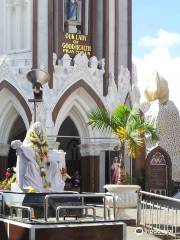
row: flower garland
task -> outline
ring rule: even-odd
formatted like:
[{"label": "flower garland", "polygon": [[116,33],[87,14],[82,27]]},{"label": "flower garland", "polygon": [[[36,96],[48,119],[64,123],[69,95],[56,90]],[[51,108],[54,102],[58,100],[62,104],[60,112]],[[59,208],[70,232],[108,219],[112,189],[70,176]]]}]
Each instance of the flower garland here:
[{"label": "flower garland", "polygon": [[33,129],[31,129],[27,132],[26,139],[27,139],[30,146],[35,152],[36,156],[36,160],[39,166],[40,170],[40,174],[42,179],[44,189],[45,188],[49,188],[51,187],[51,183],[47,181],[46,176],[46,171],[45,164],[47,167],[51,164],[50,163],[48,159],[48,149],[47,138],[44,132],[42,131],[38,136],[36,133]]}]

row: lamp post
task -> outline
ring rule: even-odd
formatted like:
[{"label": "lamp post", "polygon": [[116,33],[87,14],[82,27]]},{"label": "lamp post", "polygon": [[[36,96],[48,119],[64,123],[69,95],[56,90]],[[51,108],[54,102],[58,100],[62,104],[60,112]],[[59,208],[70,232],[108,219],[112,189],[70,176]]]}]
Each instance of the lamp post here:
[{"label": "lamp post", "polygon": [[48,72],[45,71],[40,69],[32,69],[32,70],[28,72],[26,76],[29,82],[31,82],[33,91],[34,97],[33,99],[28,99],[29,102],[34,103],[34,122],[36,122],[36,113],[37,103],[39,102],[43,102],[43,85],[49,81],[50,77],[48,73]]}]

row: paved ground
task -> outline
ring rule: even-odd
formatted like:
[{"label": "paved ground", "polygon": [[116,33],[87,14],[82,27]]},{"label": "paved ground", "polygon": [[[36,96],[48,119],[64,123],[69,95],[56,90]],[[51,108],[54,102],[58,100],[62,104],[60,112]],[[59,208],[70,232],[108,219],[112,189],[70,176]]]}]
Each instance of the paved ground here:
[{"label": "paved ground", "polygon": [[[137,233],[137,229],[134,225],[133,227],[127,226],[127,240],[147,240],[145,239],[150,240],[166,240],[175,239],[173,238],[169,236],[169,237],[162,235],[158,235],[156,236],[151,233],[148,233],[143,231],[142,234],[137,234],[136,231]],[[135,209],[130,209],[126,210],[127,214],[133,218],[136,219],[136,215],[137,213]],[[179,239],[180,239],[180,238],[176,238]]]},{"label": "paved ground", "polygon": [[157,237],[151,234],[148,234],[144,232],[141,234],[137,234],[136,231],[136,227],[127,227],[127,240],[147,240],[145,239],[150,240],[158,240],[163,239],[158,237]]},{"label": "paved ground", "polygon": [[[127,230],[126,231],[127,235],[127,239],[125,240],[167,240],[174,239],[171,237],[168,238],[164,236],[156,236],[151,233],[144,232],[144,231],[140,234],[135,233],[137,232],[137,227],[135,226],[127,226]],[[125,213],[132,219],[136,219],[137,214],[137,210],[135,209],[127,209]],[[99,217],[100,216],[104,215],[103,214],[102,208],[98,210]]]}]

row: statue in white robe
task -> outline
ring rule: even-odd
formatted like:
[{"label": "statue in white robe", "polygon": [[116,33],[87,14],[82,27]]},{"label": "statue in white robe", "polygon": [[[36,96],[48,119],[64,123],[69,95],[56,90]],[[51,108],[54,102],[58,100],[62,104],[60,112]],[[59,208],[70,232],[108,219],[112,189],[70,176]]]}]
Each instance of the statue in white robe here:
[{"label": "statue in white robe", "polygon": [[28,131],[25,139],[22,144],[21,140],[16,140],[11,143],[11,147],[16,150],[17,156],[17,160],[16,171],[17,179],[16,181],[19,188],[25,192],[29,192],[32,188],[37,192],[59,192],[64,190],[64,186],[65,184],[61,173],[62,169],[65,169],[65,153],[61,151],[55,150],[48,150],[47,140],[45,132],[44,132],[40,123],[36,121]]}]

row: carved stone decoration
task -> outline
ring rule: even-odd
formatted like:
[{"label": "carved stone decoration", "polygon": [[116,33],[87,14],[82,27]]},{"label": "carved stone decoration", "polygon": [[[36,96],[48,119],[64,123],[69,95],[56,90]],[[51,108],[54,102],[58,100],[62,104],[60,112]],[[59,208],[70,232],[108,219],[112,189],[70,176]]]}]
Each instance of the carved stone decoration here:
[{"label": "carved stone decoration", "polygon": [[158,146],[152,150],[151,151],[147,156],[146,161],[146,190],[151,192],[168,195],[171,191],[171,185],[172,169],[172,165],[170,157],[168,153],[162,148]]},{"label": "carved stone decoration", "polygon": [[[37,107],[38,109],[37,117],[44,125],[47,130],[48,135],[57,135],[58,130],[54,124],[52,120],[52,112],[55,106],[58,101],[69,88],[77,82],[81,80],[85,81],[90,87],[99,97],[102,103],[106,100],[103,96],[103,73],[104,75],[103,65],[101,69],[99,69],[100,63],[96,57],[89,59],[84,54],[78,54],[73,60],[66,54],[61,60],[61,65],[54,65],[54,88],[50,90],[47,84],[43,86],[43,104],[39,103]],[[27,81],[26,74],[31,70],[31,66],[26,63],[30,58],[29,53],[22,53],[22,56],[15,54],[5,56],[0,62],[0,82],[5,80],[15,87],[26,102],[31,110],[33,116],[33,104],[29,103],[27,100],[33,98],[32,85]],[[24,113],[23,108],[20,112],[19,107],[15,105],[17,101],[18,105],[18,100],[11,103],[16,112],[22,117]],[[89,111],[89,106],[86,106],[81,114],[84,115]],[[73,103],[74,96],[73,94],[68,96],[68,101]],[[5,89],[4,93],[6,98],[10,99],[10,93]],[[56,57],[54,54],[54,64],[56,64]],[[20,57],[22,61],[19,61]],[[4,110],[0,109],[0,112]],[[29,126],[26,124],[28,129]],[[71,109],[67,110],[70,111]]]},{"label": "carved stone decoration", "polygon": [[62,65],[65,66],[70,66],[71,64],[71,62],[72,58],[67,54],[66,54],[62,57],[62,61],[61,59],[62,63]]},{"label": "carved stone decoration", "polygon": [[132,90],[130,92],[131,100],[133,104],[135,104],[139,105],[141,96],[139,87],[138,86],[137,70],[136,66],[133,63],[132,68]]},{"label": "carved stone decoration", "polygon": [[130,74],[130,73],[128,69],[123,67],[122,65],[121,67],[119,77],[118,89],[119,103],[124,103],[129,92],[131,92]]},{"label": "carved stone decoration", "polygon": [[[114,81],[114,72],[111,72],[109,76],[109,91],[107,96],[103,96],[103,79],[105,64],[105,59],[98,60],[96,56],[92,56],[89,60],[85,54],[77,54],[73,59],[66,53],[62,58],[57,60],[54,53],[54,58],[53,89],[50,89],[46,83],[43,87],[43,104],[38,102],[37,107],[38,110],[37,115],[37,120],[41,121],[46,129],[48,135],[52,135],[56,136],[59,130],[61,120],[58,123],[53,122],[52,117],[52,113],[56,105],[61,98],[65,98],[68,104],[65,113],[61,112],[61,119],[63,119],[68,116],[68,114],[72,113],[72,109],[78,109],[80,115],[79,119],[83,119],[84,129],[82,132],[86,132],[86,137],[95,136],[93,132],[87,128],[85,117],[90,110],[91,109],[97,107],[97,101],[94,101],[94,95],[89,92],[93,91],[98,97],[100,102],[111,111],[118,103],[124,103],[128,94],[131,98],[130,92],[131,92],[130,74],[127,68],[121,67],[121,71],[119,73],[119,79],[118,88]],[[19,53],[5,56],[0,62],[0,82],[5,80],[12,84],[17,89],[28,105],[33,115],[33,104],[29,103],[27,100],[33,98],[32,86],[27,80],[26,75],[31,69],[30,60],[32,57],[30,52],[25,52],[21,54]],[[80,81],[84,81],[91,90],[77,88],[67,96],[68,91]],[[18,114],[23,117],[23,108],[21,112],[19,109],[13,102],[13,106]],[[79,96],[79,92],[83,92],[82,98]],[[83,97],[90,100],[84,102],[83,98]],[[96,136],[102,136],[99,132]],[[29,127],[27,123],[26,125],[27,129]],[[7,92],[6,95],[10,93]]]},{"label": "carved stone decoration", "polygon": [[90,58],[89,66],[94,69],[97,69],[98,65],[98,62],[97,57],[94,56]]},{"label": "carved stone decoration", "polygon": [[82,66],[83,68],[86,67],[88,67],[88,61],[89,61],[86,55],[84,54],[79,54],[81,53],[77,54],[74,58],[74,66],[76,67],[80,67],[80,70]]},{"label": "carved stone decoration", "polygon": [[135,74],[134,74],[132,82],[132,87],[131,84],[130,77],[130,73],[128,69],[122,66],[119,73],[119,75],[118,88],[116,84],[115,85],[114,77],[114,73],[111,72],[109,75],[109,81],[108,94],[105,99],[107,108],[111,109],[111,110],[118,104],[122,103],[126,103],[128,97],[128,101],[132,104],[136,104],[135,103],[139,105],[140,95],[139,86],[138,88],[137,82],[137,78]]},{"label": "carved stone decoration", "polygon": [[115,83],[114,74],[112,73],[110,73],[109,79],[108,94],[106,98],[106,105],[108,109],[112,109],[117,105],[118,101],[118,92],[117,87]]},{"label": "carved stone decoration", "polygon": [[8,80],[11,84],[12,83],[15,77],[15,76],[7,63],[6,63],[5,59],[4,62],[3,60],[0,66],[0,81],[4,80]]}]

